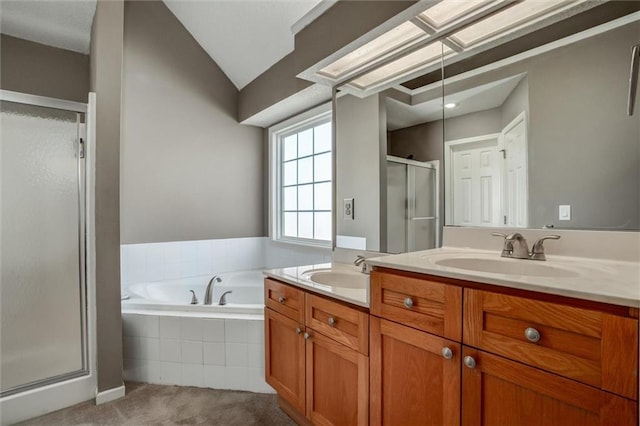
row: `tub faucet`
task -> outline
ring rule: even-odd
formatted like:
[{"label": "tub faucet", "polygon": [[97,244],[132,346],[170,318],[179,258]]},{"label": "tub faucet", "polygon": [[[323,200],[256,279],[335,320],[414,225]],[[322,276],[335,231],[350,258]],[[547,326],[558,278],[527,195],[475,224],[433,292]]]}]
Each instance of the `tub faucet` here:
[{"label": "tub faucet", "polygon": [[222,281],[221,279],[218,275],[214,275],[209,282],[207,286],[205,292],[203,305],[211,305],[212,303],[212,299],[214,287],[214,283],[218,281],[218,283]]}]

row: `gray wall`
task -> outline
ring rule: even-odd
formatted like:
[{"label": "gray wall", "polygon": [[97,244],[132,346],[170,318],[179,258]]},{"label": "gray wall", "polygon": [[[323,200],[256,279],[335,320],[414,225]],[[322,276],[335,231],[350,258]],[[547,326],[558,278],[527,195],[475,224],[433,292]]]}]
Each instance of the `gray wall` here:
[{"label": "gray wall", "polygon": [[[549,53],[534,59],[523,67],[528,70],[530,112],[529,164],[530,224],[534,228],[550,223],[560,227],[610,229],[640,229],[640,115],[637,110],[633,117],[627,117],[626,111],[630,57],[630,46],[640,41],[640,23],[636,22],[622,28]],[[558,207],[562,204],[572,205],[572,221],[558,222]]]},{"label": "gray wall", "polygon": [[162,2],[126,1],[125,6],[123,104],[123,135],[121,159],[121,229],[122,243],[139,243],[237,237],[264,236],[263,209],[263,135],[261,129],[237,124],[238,91],[223,73]]},{"label": "gray wall", "polygon": [[[386,146],[381,150],[381,140],[379,132],[380,118],[379,96],[375,95],[362,99],[349,95],[338,98],[336,108],[336,140],[340,142],[336,146],[336,202],[337,218],[336,229],[338,235],[361,237],[367,237],[367,250],[379,251],[381,246],[381,206],[386,204],[386,174],[382,176],[380,164],[383,158],[386,164],[385,152]],[[342,204],[344,198],[355,198],[354,205],[355,220],[343,220]],[[384,176],[384,184],[385,194],[381,194],[381,180]]]},{"label": "gray wall", "polygon": [[89,86],[89,56],[82,54],[21,39],[2,34],[0,40],[0,88],[7,90],[87,103],[88,98]]},{"label": "gray wall", "polygon": [[122,0],[99,0],[94,19],[91,38],[91,90],[97,92],[95,195],[96,265],[97,341],[98,390],[102,391],[121,386],[123,365],[120,290],[120,223],[119,200],[119,174],[121,99],[121,80],[123,37],[124,5]]}]

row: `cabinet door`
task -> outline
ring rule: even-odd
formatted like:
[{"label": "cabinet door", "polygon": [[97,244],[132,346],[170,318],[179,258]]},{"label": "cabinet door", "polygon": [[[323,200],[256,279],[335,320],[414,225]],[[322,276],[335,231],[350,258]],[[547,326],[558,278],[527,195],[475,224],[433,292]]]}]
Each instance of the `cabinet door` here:
[{"label": "cabinet door", "polygon": [[305,342],[302,334],[304,327],[293,320],[268,308],[265,308],[265,370],[266,382],[275,389],[277,393],[301,413],[305,414]]},{"label": "cabinet door", "polygon": [[[462,426],[505,426],[509,425],[530,426],[606,425],[625,426],[637,425],[637,403],[590,386],[494,355],[463,346],[462,389]],[[475,363],[472,369],[467,365]]]},{"label": "cabinet door", "polygon": [[364,426],[368,424],[368,411],[369,361],[368,357],[317,332],[307,328],[306,361],[307,397],[307,417],[316,425],[360,425]]},{"label": "cabinet door", "polygon": [[[417,330],[375,317],[371,317],[371,346],[370,350],[371,394],[371,425],[377,425],[460,425],[460,344]],[[443,348],[447,348],[452,352],[448,353]]]}]

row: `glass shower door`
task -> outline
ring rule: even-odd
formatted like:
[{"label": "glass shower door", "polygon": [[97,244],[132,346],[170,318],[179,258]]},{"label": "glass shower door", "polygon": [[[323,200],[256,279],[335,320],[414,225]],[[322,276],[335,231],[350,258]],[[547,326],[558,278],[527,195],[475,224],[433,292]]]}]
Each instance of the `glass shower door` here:
[{"label": "glass shower door", "polygon": [[0,388],[2,396],[87,373],[86,332],[85,243],[84,218],[84,166],[80,151],[80,113],[17,103],[0,101],[1,134],[0,147]]}]

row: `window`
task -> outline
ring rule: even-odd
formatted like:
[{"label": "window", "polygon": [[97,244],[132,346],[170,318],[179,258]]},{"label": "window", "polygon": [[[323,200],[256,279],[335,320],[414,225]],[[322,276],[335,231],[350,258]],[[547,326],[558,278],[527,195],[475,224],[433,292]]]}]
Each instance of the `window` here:
[{"label": "window", "polygon": [[300,117],[271,130],[272,150],[274,175],[272,181],[272,203],[275,207],[272,211],[273,218],[272,222],[275,239],[281,241],[330,246],[332,236],[332,128],[330,111],[319,115]]}]

